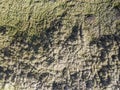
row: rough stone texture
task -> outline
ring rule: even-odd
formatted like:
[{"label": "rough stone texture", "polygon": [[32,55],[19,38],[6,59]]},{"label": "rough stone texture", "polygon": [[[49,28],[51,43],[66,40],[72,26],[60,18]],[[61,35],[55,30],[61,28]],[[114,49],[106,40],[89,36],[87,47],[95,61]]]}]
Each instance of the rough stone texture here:
[{"label": "rough stone texture", "polygon": [[119,90],[120,88],[120,0],[0,0],[0,90]]}]

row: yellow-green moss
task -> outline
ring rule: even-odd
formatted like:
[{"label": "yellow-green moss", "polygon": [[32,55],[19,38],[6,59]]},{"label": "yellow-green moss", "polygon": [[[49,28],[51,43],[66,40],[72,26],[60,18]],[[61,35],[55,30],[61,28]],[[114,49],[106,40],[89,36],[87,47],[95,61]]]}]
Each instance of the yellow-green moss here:
[{"label": "yellow-green moss", "polygon": [[[118,7],[119,5],[119,1],[116,1],[118,0],[112,2],[109,0],[105,0],[103,4],[103,0],[93,0],[89,2],[87,0],[83,0],[77,1],[76,0],[70,1],[61,1],[57,0],[56,2],[47,1],[42,1],[38,0],[36,3],[34,0],[1,0],[2,4],[0,4],[0,26],[6,26],[8,31],[4,36],[12,37],[10,41],[9,39],[10,42],[6,42],[9,43],[14,40],[15,40],[14,37],[17,33],[22,32],[27,33],[24,35],[26,35],[25,37],[29,42],[33,36],[39,36],[41,32],[43,32],[47,29],[51,27],[56,22],[61,22],[63,26],[66,30],[70,30],[74,25],[77,20],[80,24],[81,23],[87,22],[87,24],[82,24],[84,25],[83,27],[87,29],[93,28],[99,24],[100,22],[101,24],[101,28],[103,29],[107,23],[106,22],[110,19],[107,17],[111,17],[110,18],[114,15],[113,12],[104,12],[107,8],[109,6],[112,4],[111,8],[112,7]],[[95,16],[95,20],[93,22],[92,27],[89,22],[90,21],[85,21],[85,15],[91,15]],[[53,26],[57,27],[56,25]],[[3,43],[1,40],[0,42]],[[92,32],[91,35],[93,35]],[[106,15],[108,14],[109,16]],[[104,29],[103,31],[105,31]],[[94,37],[96,37],[95,35]],[[109,31],[108,32],[109,34]]]}]

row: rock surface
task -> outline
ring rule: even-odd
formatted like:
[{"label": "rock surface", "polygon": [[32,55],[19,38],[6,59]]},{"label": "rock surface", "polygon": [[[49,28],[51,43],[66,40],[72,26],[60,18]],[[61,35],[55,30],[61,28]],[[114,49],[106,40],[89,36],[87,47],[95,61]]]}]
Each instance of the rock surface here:
[{"label": "rock surface", "polygon": [[120,0],[0,0],[0,90],[119,90],[120,88]]}]

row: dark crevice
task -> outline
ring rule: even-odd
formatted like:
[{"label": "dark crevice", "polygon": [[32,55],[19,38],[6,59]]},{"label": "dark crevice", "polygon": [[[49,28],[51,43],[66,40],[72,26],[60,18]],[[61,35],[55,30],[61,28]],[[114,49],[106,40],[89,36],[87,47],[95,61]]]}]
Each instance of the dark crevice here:
[{"label": "dark crevice", "polygon": [[39,77],[39,81],[41,81],[48,76],[49,76],[49,73],[45,72],[47,73],[42,73]]},{"label": "dark crevice", "polygon": [[4,26],[0,26],[0,34],[1,32],[3,36],[7,31],[7,28]]},{"label": "dark crevice", "polygon": [[82,39],[83,38],[83,34],[82,25],[81,23],[79,30],[80,34],[80,38]]},{"label": "dark crevice", "polygon": [[94,85],[94,80],[89,80],[87,81],[86,82],[86,87],[88,88],[92,88]]},{"label": "dark crevice", "polygon": [[72,42],[73,39],[73,41],[77,39],[78,30],[78,26],[76,25],[74,26],[73,26],[71,35],[70,36],[69,38]]},{"label": "dark crevice", "polygon": [[118,53],[118,58],[120,61],[120,48],[119,46]]}]

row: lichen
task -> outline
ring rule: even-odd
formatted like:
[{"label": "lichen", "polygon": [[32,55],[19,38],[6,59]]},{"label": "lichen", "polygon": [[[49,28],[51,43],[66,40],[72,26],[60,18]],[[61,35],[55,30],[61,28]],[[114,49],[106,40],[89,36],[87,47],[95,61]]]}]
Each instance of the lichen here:
[{"label": "lichen", "polygon": [[0,73],[1,75],[0,80],[1,88],[16,90],[32,90],[41,89],[50,90],[59,89],[57,90],[65,89],[80,90],[87,89],[97,90],[108,89],[118,85],[116,83],[111,83],[111,81],[119,82],[119,68],[118,70],[120,55],[120,47],[119,49],[120,37],[119,39],[120,31],[119,33],[120,27],[119,0],[57,0],[0,0],[0,62]]}]

